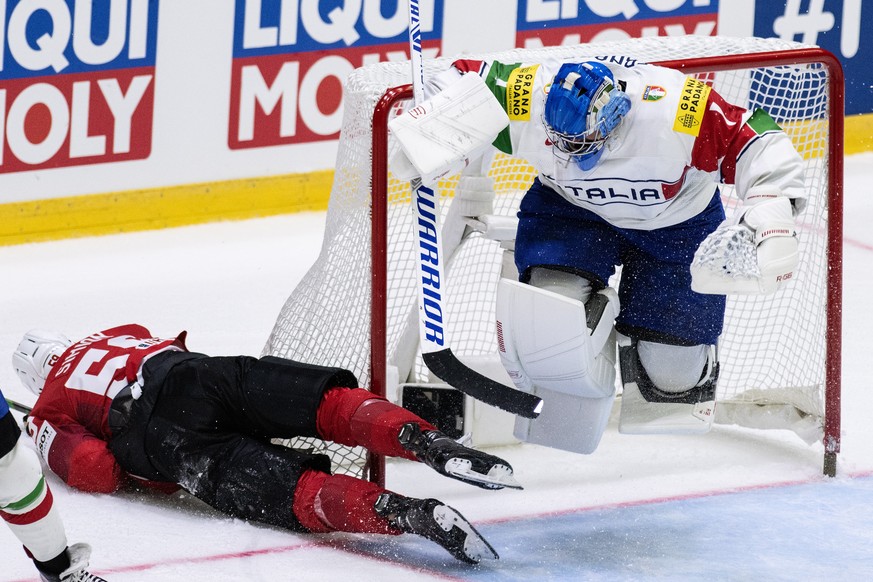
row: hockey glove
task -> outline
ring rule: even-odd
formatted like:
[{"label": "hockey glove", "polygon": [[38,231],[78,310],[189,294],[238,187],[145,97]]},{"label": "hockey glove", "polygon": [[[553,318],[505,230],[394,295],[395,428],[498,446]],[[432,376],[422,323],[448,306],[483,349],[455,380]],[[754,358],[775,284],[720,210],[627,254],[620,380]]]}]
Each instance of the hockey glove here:
[{"label": "hockey glove", "polygon": [[461,171],[470,161],[483,153],[502,130],[509,125],[508,115],[482,79],[474,72],[461,77],[446,89],[402,114],[389,122],[389,128],[400,147],[392,156],[389,162],[390,169],[398,179],[409,180],[419,176],[424,184],[432,184],[438,179]]},{"label": "hockey glove", "polygon": [[744,206],[733,220],[727,221],[703,241],[695,254],[691,267],[692,289],[698,293],[719,294],[767,294],[775,292],[780,285],[793,277],[798,261],[798,247],[797,232],[791,200],[781,194],[777,188],[757,187],[749,191]]}]

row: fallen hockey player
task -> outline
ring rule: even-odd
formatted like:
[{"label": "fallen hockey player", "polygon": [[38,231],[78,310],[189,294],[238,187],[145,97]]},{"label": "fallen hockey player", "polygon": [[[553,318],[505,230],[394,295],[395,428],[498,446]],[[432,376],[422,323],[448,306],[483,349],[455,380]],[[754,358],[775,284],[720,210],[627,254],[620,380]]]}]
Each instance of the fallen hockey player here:
[{"label": "fallen hockey player", "polygon": [[111,493],[131,481],[169,490],[180,488],[228,515],[303,532],[415,533],[439,544],[459,560],[470,563],[499,557],[492,547],[458,511],[437,500],[406,497],[359,478],[330,474],[330,458],[270,443],[272,438],[315,437],[349,446],[361,446],[377,454],[421,461],[442,474],[487,489],[520,488],[508,463],[494,456],[462,446],[414,414],[358,387],[356,377],[345,369],[316,366],[273,357],[214,357],[187,351],[184,332],[172,339],[156,338],[141,325],[126,325],[95,333],[73,344],[61,334],[34,330],[25,334],[12,359],[20,380],[39,397],[28,419],[28,430],[49,467],[68,484],[83,491]]}]

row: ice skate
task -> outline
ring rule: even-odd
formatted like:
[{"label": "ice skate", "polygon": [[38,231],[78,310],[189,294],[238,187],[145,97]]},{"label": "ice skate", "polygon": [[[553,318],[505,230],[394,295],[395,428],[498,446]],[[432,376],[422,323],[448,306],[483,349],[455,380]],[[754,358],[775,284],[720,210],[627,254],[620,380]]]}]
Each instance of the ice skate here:
[{"label": "ice skate", "polygon": [[415,499],[388,492],[379,496],[375,505],[376,512],[388,520],[391,525],[405,532],[422,536],[440,545],[458,560],[474,565],[483,559],[498,559],[498,555],[492,547],[461,514],[454,509],[435,499]]},{"label": "ice skate", "polygon": [[42,582],[107,582],[106,580],[90,573],[86,569],[89,563],[91,548],[88,544],[83,543],[79,543],[71,546],[66,550],[70,560],[70,566],[59,575],[52,575],[40,572]]},{"label": "ice skate", "polygon": [[402,427],[398,437],[401,444],[408,450],[412,451],[420,461],[426,464],[441,474],[486,489],[501,489],[505,487],[516,489],[522,489],[521,485],[515,480],[512,467],[505,461],[495,456],[464,446],[438,430],[422,431],[416,423],[408,423]]}]

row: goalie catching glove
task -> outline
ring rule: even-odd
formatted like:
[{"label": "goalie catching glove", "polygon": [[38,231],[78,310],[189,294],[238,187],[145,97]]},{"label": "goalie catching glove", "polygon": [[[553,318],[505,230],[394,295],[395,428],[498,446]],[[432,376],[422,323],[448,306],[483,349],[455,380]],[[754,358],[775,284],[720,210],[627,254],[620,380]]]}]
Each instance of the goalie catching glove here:
[{"label": "goalie catching glove", "polygon": [[721,225],[701,243],[691,264],[692,288],[695,292],[709,294],[767,294],[775,292],[780,285],[792,278],[798,263],[798,241],[792,201],[774,187],[756,187],[749,191],[743,207],[736,218]]},{"label": "goalie catching glove", "polygon": [[509,123],[509,118],[501,105],[488,88],[484,80],[474,73],[464,75],[433,97],[421,103],[389,122],[389,128],[401,147],[390,159],[390,168],[396,177],[403,180],[411,180],[419,176],[424,184],[430,184],[442,177],[461,171],[470,160],[486,149]]}]

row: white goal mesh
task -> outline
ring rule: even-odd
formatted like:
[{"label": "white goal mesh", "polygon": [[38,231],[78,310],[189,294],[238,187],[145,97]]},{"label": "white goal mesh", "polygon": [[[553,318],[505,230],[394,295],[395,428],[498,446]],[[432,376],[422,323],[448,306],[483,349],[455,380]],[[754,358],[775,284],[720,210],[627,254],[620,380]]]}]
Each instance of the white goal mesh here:
[{"label": "white goal mesh", "polygon": [[[837,453],[839,410],[826,410],[838,401],[838,378],[828,386],[828,356],[835,356],[833,315],[839,311],[839,244],[839,216],[828,213],[839,206],[838,177],[833,174],[835,146],[832,120],[842,114],[840,99],[833,95],[831,62],[792,56],[809,54],[804,45],[776,40],[686,36],[639,39],[615,43],[521,50],[470,57],[533,63],[543,54],[572,59],[614,54],[672,66],[688,65],[688,73],[703,77],[728,100],[749,107],[763,106],[790,136],[807,163],[809,204],[800,221],[801,262],[795,280],[771,297],[729,297],[725,330],[718,347],[722,369],[718,385],[718,420],[761,428],[792,428],[809,441],[821,439],[829,413],[831,438],[825,442],[828,455]],[[384,189],[385,150],[377,143],[374,149],[373,111],[393,102],[382,98],[387,90],[410,83],[410,66],[406,63],[380,63],[359,69],[350,74],[345,90],[344,117],[322,252],[283,307],[263,353],[352,369],[365,386],[384,391],[386,361],[400,370],[400,381],[427,382],[428,374],[417,355],[417,335],[413,215],[408,184],[388,176],[385,208],[371,206],[372,191]],[[500,245],[473,234],[455,251],[448,266],[445,303],[449,346],[459,358],[495,354],[494,299],[501,261]],[[488,173],[496,181],[495,214],[514,215],[521,196],[536,175],[533,169],[523,162],[498,153]],[[332,447],[337,470],[360,474],[364,451]],[[456,179],[440,183],[444,218],[451,206]],[[425,77],[448,67],[452,59],[426,61]],[[728,213],[737,205],[732,187],[722,189]],[[753,55],[739,64],[719,62],[721,55]],[[386,245],[384,258],[379,247],[383,236]],[[388,130],[377,126],[376,139]],[[322,446],[309,440],[301,446]]]}]

